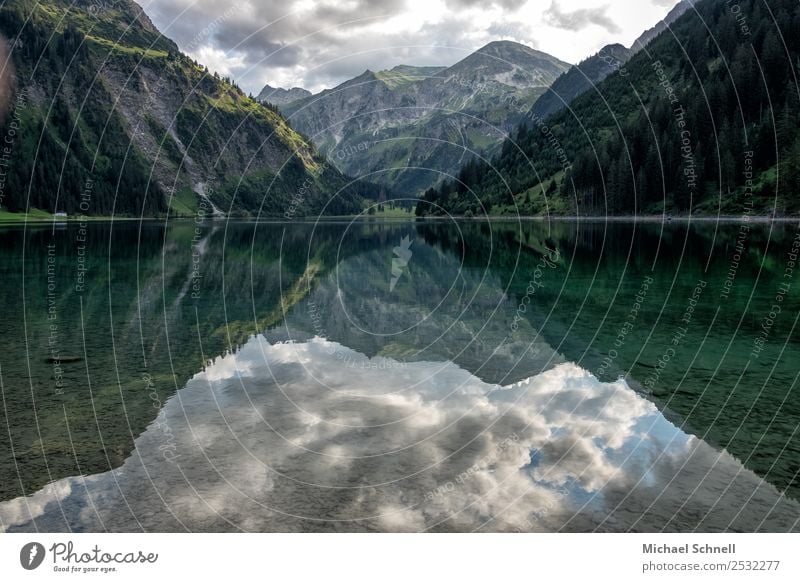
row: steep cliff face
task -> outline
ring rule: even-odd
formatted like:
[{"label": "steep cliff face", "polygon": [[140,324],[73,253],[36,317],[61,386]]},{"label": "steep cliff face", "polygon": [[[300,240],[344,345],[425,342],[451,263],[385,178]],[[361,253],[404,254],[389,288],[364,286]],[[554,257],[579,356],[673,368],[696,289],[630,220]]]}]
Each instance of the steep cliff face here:
[{"label": "steep cliff face", "polygon": [[517,43],[503,41],[490,43],[451,67],[417,67],[402,65],[387,71],[369,71],[334,88],[283,106],[282,110],[294,126],[310,137],[339,169],[348,174],[367,177],[410,196],[455,173],[463,162],[477,152],[491,151],[544,91],[569,65],[553,57]]},{"label": "steep cliff face", "polygon": [[[158,215],[170,208],[174,213],[256,213],[281,214],[293,206],[295,215],[320,211],[333,193],[346,184],[346,179],[319,156],[313,146],[293,130],[277,110],[246,97],[232,82],[210,75],[207,69],[181,53],[172,41],[162,36],[136,2],[121,0],[101,5],[87,0],[22,0],[0,6],[0,31],[8,38],[16,74],[16,110],[7,112],[3,123],[6,133],[17,113],[18,137],[9,158],[9,173],[2,205],[14,211],[31,207],[68,213]],[[357,193],[345,191],[336,198],[326,211],[338,213],[357,211],[362,205]]]}]

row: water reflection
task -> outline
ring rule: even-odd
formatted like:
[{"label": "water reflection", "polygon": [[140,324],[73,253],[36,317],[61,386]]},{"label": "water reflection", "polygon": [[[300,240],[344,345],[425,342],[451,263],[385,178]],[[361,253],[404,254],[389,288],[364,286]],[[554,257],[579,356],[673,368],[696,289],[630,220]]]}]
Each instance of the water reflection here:
[{"label": "water reflection", "polygon": [[[643,225],[378,223],[298,225],[234,224],[194,232],[194,225],[97,226],[89,231],[86,289],[75,291],[74,231],[0,231],[3,317],[0,323],[4,423],[10,425],[13,443],[0,440],[0,470],[17,478],[0,481],[0,518],[7,529],[144,530],[544,530],[790,530],[797,520],[796,498],[799,455],[795,438],[800,402],[790,396],[800,364],[792,319],[800,310],[800,298],[790,295],[759,360],[748,361],[753,335],[773,299],[792,232],[753,230],[730,297],[720,300],[736,229],[674,226],[664,232]],[[47,245],[54,241],[61,351],[86,358],[64,363],[66,389],[55,393],[48,347]],[[708,282],[680,345],[648,394],[640,389],[670,342],[699,278]],[[617,339],[644,280],[652,281],[621,346]]]},{"label": "water reflection", "polygon": [[[465,268],[459,257],[425,241],[411,225],[395,227],[383,244],[343,259],[306,289],[304,297],[283,314],[279,325],[264,332],[271,341],[300,340],[315,336],[325,337],[370,356],[388,356],[404,361],[453,361],[485,381],[503,383],[537,374],[564,360],[563,356],[552,349],[541,332],[532,325],[529,317],[543,285],[556,274],[560,254],[554,251],[521,272],[532,283],[521,297],[510,297],[503,281],[489,267],[490,261],[475,269]],[[394,281],[392,250],[403,240],[409,243],[410,257],[404,264],[401,277]],[[350,242],[345,232],[343,244]],[[354,232],[355,239],[364,235]]]},{"label": "water reflection", "polygon": [[[800,509],[729,456],[678,430],[623,382],[603,383],[573,364],[566,363],[510,386],[489,385],[452,363],[399,361],[381,357],[369,358],[340,344],[317,338],[301,343],[270,343],[256,336],[235,354],[219,358],[171,399],[155,423],[136,440],[136,451],[120,468],[106,474],[62,480],[28,500],[19,498],[0,506],[3,524],[10,530],[205,531],[232,530],[260,531],[581,530],[786,530],[795,529]],[[176,454],[164,455],[167,439],[174,441]]]}]

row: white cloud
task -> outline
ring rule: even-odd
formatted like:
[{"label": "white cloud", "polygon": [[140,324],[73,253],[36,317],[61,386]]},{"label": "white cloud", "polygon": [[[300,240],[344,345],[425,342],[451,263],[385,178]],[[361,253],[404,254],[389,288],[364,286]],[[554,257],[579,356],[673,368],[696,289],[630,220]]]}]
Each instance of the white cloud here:
[{"label": "white cloud", "polygon": [[209,46],[204,46],[188,55],[201,63],[207,66],[209,70],[217,72],[222,75],[230,75],[246,66],[245,56],[228,53],[220,49]]},{"label": "white cloud", "polygon": [[335,85],[364,71],[387,69],[399,64],[432,65],[450,65],[492,40],[505,39],[518,41],[570,62],[577,62],[612,42],[630,43],[642,32],[656,23],[677,0],[652,0],[640,3],[632,11],[628,0],[559,0],[550,4],[537,0],[497,0],[493,2],[476,2],[472,0],[351,0],[347,2],[308,0],[289,0],[279,3],[243,0],[230,5],[213,0],[150,0],[144,7],[164,33],[200,57],[199,51],[194,50],[200,34],[209,67],[234,76],[244,88],[257,93],[266,82],[274,86],[301,86],[313,90]]},{"label": "white cloud", "polygon": [[553,0],[550,7],[544,14],[544,21],[548,24],[557,28],[561,28],[573,32],[578,32],[589,26],[598,26],[613,34],[617,34],[621,32],[620,28],[613,19],[607,15],[608,5],[604,5],[596,8],[580,8],[567,12],[564,11],[557,0]]}]

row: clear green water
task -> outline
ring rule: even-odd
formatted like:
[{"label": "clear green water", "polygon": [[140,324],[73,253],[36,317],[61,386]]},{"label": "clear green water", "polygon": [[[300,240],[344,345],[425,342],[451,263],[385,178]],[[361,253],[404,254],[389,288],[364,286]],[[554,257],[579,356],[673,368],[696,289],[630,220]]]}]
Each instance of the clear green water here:
[{"label": "clear green water", "polygon": [[140,530],[592,530],[784,530],[797,528],[800,460],[797,329],[800,277],[793,267],[797,224],[718,224],[364,222],[275,224],[125,223],[1,228],[0,232],[2,426],[0,441],[0,523],[5,529]]}]

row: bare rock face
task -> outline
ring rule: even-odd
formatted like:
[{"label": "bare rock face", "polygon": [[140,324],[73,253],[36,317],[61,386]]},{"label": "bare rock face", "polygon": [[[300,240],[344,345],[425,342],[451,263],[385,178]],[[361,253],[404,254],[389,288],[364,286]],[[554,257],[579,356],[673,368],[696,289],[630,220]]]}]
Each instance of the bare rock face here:
[{"label": "bare rock face", "polygon": [[417,67],[402,65],[386,71],[369,71],[332,89],[280,106],[292,125],[310,137],[339,169],[351,175],[360,176],[391,187],[404,195],[412,196],[456,172],[462,163],[478,152],[491,153],[534,102],[569,66],[556,58],[518,43],[503,41],[489,44],[450,67]]}]

